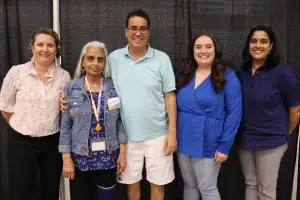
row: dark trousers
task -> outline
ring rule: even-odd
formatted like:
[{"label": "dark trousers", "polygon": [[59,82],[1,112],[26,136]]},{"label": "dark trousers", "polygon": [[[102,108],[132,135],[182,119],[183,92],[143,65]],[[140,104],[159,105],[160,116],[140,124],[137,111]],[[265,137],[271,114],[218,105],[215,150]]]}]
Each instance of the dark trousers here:
[{"label": "dark trousers", "polygon": [[[33,200],[37,199],[46,200],[59,200],[59,187],[62,164],[61,156],[58,151],[59,133],[54,134],[54,135],[37,138],[23,135],[11,129],[9,136],[9,148],[8,155],[10,190],[10,200]],[[37,197],[37,188],[40,188],[40,198]]]},{"label": "dark trousers", "polygon": [[85,171],[81,171],[76,168],[75,171],[75,179],[70,181],[70,185],[71,199],[74,200],[93,200],[97,199],[97,185],[106,188],[111,187],[116,184],[116,168],[111,169],[107,170],[99,170]]}]

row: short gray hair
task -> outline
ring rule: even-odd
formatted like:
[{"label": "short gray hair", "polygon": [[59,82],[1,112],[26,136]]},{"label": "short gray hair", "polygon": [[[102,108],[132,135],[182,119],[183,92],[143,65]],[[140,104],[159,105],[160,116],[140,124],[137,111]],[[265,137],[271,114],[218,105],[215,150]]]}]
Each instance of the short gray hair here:
[{"label": "short gray hair", "polygon": [[[96,47],[104,50],[106,63],[105,64],[105,68],[109,67],[108,66],[108,52],[106,48],[105,44],[98,41],[93,41],[89,42],[82,48],[80,57],[79,58],[79,62],[78,60],[77,66],[75,71],[74,76],[73,78],[75,79],[81,76],[82,76],[82,64],[83,58],[85,55],[87,51],[88,47]],[[105,69],[104,71],[106,71]]]}]

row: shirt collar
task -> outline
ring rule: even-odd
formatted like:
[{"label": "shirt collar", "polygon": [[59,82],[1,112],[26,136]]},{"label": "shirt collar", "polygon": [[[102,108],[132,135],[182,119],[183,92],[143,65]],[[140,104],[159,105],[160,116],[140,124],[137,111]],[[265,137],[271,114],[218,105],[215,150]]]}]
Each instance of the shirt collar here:
[{"label": "shirt collar", "polygon": [[[140,60],[146,59],[154,57],[154,49],[148,44],[147,43],[148,47],[146,53]],[[124,50],[124,55],[131,57],[132,57],[129,52],[129,46],[128,43]]]},{"label": "shirt collar", "polygon": [[[56,65],[58,64],[53,63],[48,69],[48,70],[45,75],[45,77],[53,78],[54,76],[55,71],[57,67]],[[28,62],[29,72],[29,74],[37,76],[38,75],[34,68],[33,61],[34,60],[32,60]]]},{"label": "shirt collar", "polygon": [[[257,68],[256,72],[270,71],[272,68],[270,66],[266,65],[264,65],[260,66],[259,68]],[[243,67],[245,70],[246,71],[250,73],[252,76],[252,66],[251,65],[247,65],[247,67]]]}]

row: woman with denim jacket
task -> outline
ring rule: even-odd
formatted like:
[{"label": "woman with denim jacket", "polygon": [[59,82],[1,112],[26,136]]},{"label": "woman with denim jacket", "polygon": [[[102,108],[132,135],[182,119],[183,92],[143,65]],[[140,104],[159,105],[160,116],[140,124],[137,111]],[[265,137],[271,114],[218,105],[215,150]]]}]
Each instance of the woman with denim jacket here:
[{"label": "woman with denim jacket", "polygon": [[97,41],[93,41],[88,43],[83,47],[74,78],[65,88],[65,96],[68,101],[68,108],[62,115],[59,151],[62,152],[63,162],[63,171],[64,177],[70,179],[71,200],[80,200],[84,199],[99,200],[115,200],[116,171],[119,174],[123,172],[126,166],[126,156],[125,152],[127,139],[119,114],[120,102],[111,79],[104,77],[104,72],[107,65],[107,51],[104,44]]}]

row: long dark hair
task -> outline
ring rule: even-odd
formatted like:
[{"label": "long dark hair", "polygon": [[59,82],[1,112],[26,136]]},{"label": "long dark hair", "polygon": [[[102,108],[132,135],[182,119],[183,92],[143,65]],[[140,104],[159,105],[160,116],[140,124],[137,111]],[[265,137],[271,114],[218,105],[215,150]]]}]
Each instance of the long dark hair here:
[{"label": "long dark hair", "polygon": [[220,92],[224,87],[226,83],[225,74],[226,68],[222,60],[222,47],[216,36],[210,33],[201,33],[194,38],[191,43],[188,50],[188,56],[186,60],[186,64],[179,78],[177,88],[180,88],[186,85],[193,77],[197,69],[198,65],[194,57],[194,46],[195,42],[198,38],[202,36],[206,36],[212,39],[215,49],[215,56],[214,60],[212,64],[211,72],[212,82],[215,92]]},{"label": "long dark hair", "polygon": [[275,33],[274,32],[270,25],[264,24],[259,24],[252,26],[252,27],[247,37],[247,39],[242,53],[243,55],[243,62],[242,67],[247,68],[252,66],[252,58],[249,52],[249,47],[250,41],[254,32],[257,31],[263,31],[268,35],[270,42],[272,45],[271,51],[270,51],[264,64],[262,67],[262,69],[271,69],[275,67],[279,64],[280,60],[280,57],[277,51],[277,46]]}]

